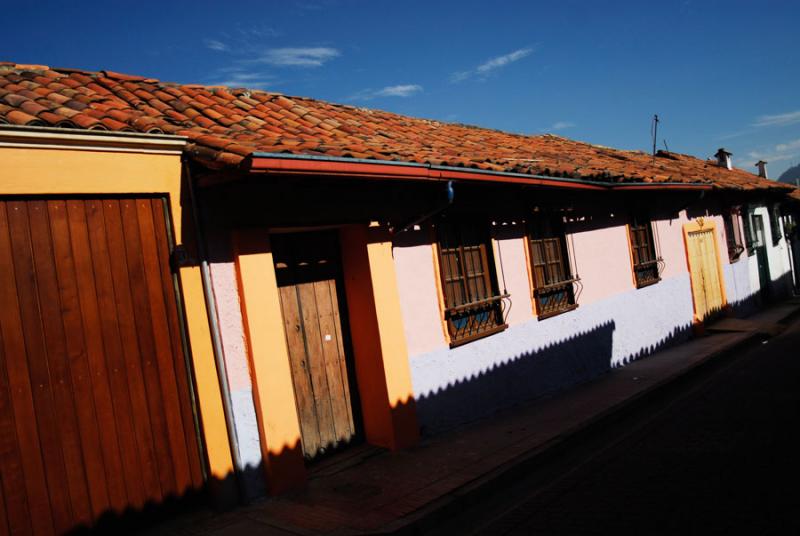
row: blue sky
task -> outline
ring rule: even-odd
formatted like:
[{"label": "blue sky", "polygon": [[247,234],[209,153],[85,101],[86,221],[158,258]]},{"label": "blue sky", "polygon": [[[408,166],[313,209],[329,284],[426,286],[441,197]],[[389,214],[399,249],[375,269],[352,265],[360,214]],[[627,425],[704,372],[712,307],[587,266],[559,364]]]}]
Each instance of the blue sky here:
[{"label": "blue sky", "polygon": [[0,2],[9,21],[0,33],[0,60],[139,74],[182,83],[229,84],[382,109],[415,116],[465,123],[529,134],[548,132],[616,148],[649,150],[651,119],[655,112],[661,117],[658,146],[707,158],[722,146],[734,153],[734,164],[750,171],[759,157],[769,161],[772,178],[800,159],[800,1],[661,1],[599,2],[562,0],[558,2],[382,1],[318,0],[179,2]]}]

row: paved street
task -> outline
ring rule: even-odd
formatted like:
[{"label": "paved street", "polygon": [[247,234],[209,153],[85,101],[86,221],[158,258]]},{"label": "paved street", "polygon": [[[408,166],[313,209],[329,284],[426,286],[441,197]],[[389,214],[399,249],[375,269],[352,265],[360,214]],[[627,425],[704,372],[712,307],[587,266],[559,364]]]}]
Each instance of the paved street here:
[{"label": "paved street", "polygon": [[762,344],[756,343],[736,354],[698,372],[587,440],[550,461],[540,469],[498,492],[489,500],[438,527],[436,533],[525,534],[800,534],[800,350],[800,322],[794,322],[784,333]]}]

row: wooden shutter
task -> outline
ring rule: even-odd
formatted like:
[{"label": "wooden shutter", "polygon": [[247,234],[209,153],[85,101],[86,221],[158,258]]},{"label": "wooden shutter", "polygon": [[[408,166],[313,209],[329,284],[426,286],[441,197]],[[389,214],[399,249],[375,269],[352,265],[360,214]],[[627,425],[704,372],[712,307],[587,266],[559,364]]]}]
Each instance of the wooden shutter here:
[{"label": "wooden shutter", "polygon": [[496,291],[494,268],[490,254],[491,250],[487,227],[476,221],[460,220],[455,222],[447,222],[439,224],[439,260],[442,284],[446,308],[445,312],[452,345],[459,344],[497,331],[506,327],[502,319],[501,298]]},{"label": "wooden shutter", "polygon": [[643,287],[660,281],[658,266],[658,260],[656,255],[652,229],[652,223],[648,220],[642,220],[634,218],[629,225],[629,236],[631,247],[634,274],[637,288]]},{"label": "wooden shutter", "polygon": [[530,220],[528,240],[534,287],[533,293],[538,317],[545,318],[561,312],[575,309],[575,298],[573,284],[574,280],[572,276],[567,252],[565,231],[563,225],[558,216],[545,214],[537,214]]}]

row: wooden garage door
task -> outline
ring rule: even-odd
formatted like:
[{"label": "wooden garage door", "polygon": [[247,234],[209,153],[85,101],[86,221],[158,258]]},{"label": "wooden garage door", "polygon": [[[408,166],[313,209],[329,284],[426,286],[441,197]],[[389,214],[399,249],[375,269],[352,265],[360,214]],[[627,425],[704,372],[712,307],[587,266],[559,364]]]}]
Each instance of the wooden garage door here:
[{"label": "wooden garage door", "polygon": [[202,484],[202,472],[172,276],[169,269],[167,232],[163,200],[149,198],[127,199],[0,199],[0,480],[0,533],[62,533],[78,526],[92,526],[103,514],[116,514],[179,495]]},{"label": "wooden garage door", "polygon": [[694,301],[695,315],[696,319],[701,321],[722,310],[724,303],[722,284],[719,274],[718,256],[712,228],[703,230],[687,232],[687,249],[689,261],[691,284]]}]

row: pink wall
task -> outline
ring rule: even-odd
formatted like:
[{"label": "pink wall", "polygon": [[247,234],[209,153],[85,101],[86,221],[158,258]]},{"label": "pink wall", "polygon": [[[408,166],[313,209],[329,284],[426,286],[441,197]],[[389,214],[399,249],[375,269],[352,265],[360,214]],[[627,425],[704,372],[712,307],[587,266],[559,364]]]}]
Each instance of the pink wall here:
[{"label": "pink wall", "polygon": [[631,267],[627,231],[625,225],[618,225],[611,227],[606,227],[568,234],[568,239],[574,247],[575,259],[583,288],[578,300],[579,305],[588,304],[634,288]]},{"label": "pink wall", "polygon": [[[683,225],[697,219],[688,220],[686,211],[682,210],[676,219],[666,220],[660,220],[656,222],[661,249],[661,254],[666,264],[661,278],[667,278],[687,273],[688,269],[683,231]],[[726,238],[723,218],[719,215],[710,215],[706,212],[705,221],[714,224],[716,228],[716,236],[722,265],[729,264]]]},{"label": "pink wall", "polygon": [[[717,234],[717,243],[719,247],[719,253],[722,265],[730,264],[729,260],[726,234],[725,229],[724,220],[721,215],[716,215],[711,217],[716,226]],[[740,229],[743,228],[740,219]]]},{"label": "pink wall", "polygon": [[[494,245],[495,263],[500,290],[502,293],[505,279],[505,287],[511,297],[511,305],[507,315],[506,321],[510,326],[527,321],[533,318],[530,283],[525,250],[526,244],[522,229],[517,229],[523,224],[510,224],[495,227],[495,235],[496,239]],[[503,270],[501,272],[501,257]]]},{"label": "pink wall", "polygon": [[[446,345],[439,302],[437,275],[433,259],[434,250],[425,230],[404,237],[402,243],[396,243],[393,252],[406,334],[410,355],[425,353]],[[631,271],[627,232],[625,225],[606,227],[568,234],[570,255],[575,254],[584,289],[579,297],[579,304],[585,305],[634,288]],[[495,227],[495,244],[494,251],[498,282],[503,291],[503,274],[505,278],[505,287],[511,296],[512,305],[507,318],[509,325],[524,323],[534,318],[523,231],[512,225]],[[674,244],[670,243],[670,251],[675,250]]]},{"label": "pink wall", "polygon": [[[440,309],[433,257],[433,249],[430,242],[393,248],[393,253],[406,337],[409,355],[421,354],[446,345]],[[408,231],[415,233],[423,233],[423,231]]]},{"label": "pink wall", "polygon": [[660,253],[664,261],[664,269],[661,275],[662,279],[664,279],[686,273],[688,271],[685,250],[685,244],[683,236],[683,225],[689,222],[685,211],[681,211],[677,218],[666,220],[660,220],[654,221],[654,231],[657,232],[657,237],[660,248]]},{"label": "pink wall", "polygon": [[[569,253],[581,279],[582,289],[577,302],[583,306],[635,289],[631,265],[628,233],[624,218],[609,218],[605,220],[569,222],[567,238]],[[423,230],[406,237],[401,244],[396,243],[393,251],[407,339],[410,356],[431,351],[446,345],[439,302],[438,279],[433,258],[434,252],[427,231]],[[511,224],[494,226],[494,256],[500,290],[506,289],[511,296],[511,306],[507,319],[509,325],[520,324],[534,319],[525,243],[523,224]],[[655,221],[661,255],[665,263],[662,280],[684,275],[688,272],[682,226],[689,221],[684,210],[676,218]],[[718,216],[705,216],[715,223],[722,262],[727,263],[727,249],[722,218]]]}]

